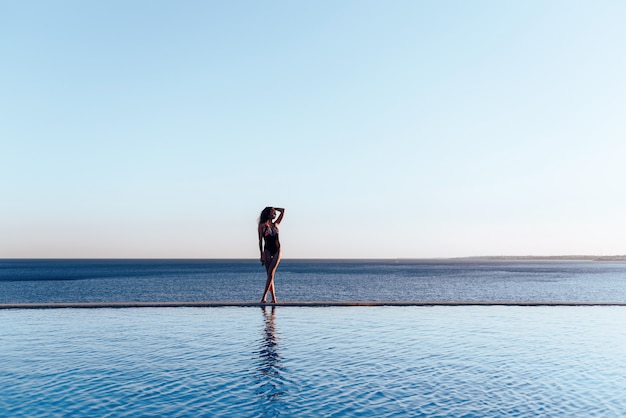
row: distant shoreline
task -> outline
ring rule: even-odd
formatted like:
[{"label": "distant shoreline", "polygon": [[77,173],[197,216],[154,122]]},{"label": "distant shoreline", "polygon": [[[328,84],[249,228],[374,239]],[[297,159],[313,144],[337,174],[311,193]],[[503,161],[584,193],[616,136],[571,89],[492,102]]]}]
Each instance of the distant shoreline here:
[{"label": "distant shoreline", "polygon": [[626,261],[626,255],[613,255],[609,256],[587,255],[565,255],[561,256],[484,256],[462,257],[450,258],[457,260],[492,260],[496,261],[500,260],[505,261],[510,260],[547,261]]}]

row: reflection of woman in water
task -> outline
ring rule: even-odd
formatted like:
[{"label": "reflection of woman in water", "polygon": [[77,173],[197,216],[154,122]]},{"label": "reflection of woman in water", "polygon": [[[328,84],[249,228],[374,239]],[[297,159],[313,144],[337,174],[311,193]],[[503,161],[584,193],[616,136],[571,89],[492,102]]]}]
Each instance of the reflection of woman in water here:
[{"label": "reflection of woman in water", "polygon": [[[265,266],[267,274],[267,278],[265,287],[261,301],[261,303],[266,303],[267,292],[271,293],[273,303],[277,302],[275,293],[274,278],[277,267],[280,261],[281,253],[278,225],[282,222],[285,210],[282,208],[266,207],[261,213],[258,226],[259,246],[261,264]],[[281,214],[276,218],[277,211]]]},{"label": "reflection of woman in water", "polygon": [[278,351],[278,344],[276,340],[276,334],[274,322],[275,318],[275,308],[273,305],[269,313],[266,311],[266,307],[262,307],[265,326],[263,344],[260,352],[263,362],[263,367],[260,369],[263,375],[271,377],[275,377],[279,375],[279,369],[281,368],[280,361],[280,355]]},{"label": "reflection of woman in water", "polygon": [[282,415],[285,411],[282,398],[286,392],[282,375],[283,368],[281,355],[279,351],[278,338],[274,324],[275,320],[275,306],[271,307],[269,312],[266,311],[266,306],[262,307],[264,319],[264,329],[259,352],[260,357],[257,392],[261,397],[261,416],[277,416]]}]

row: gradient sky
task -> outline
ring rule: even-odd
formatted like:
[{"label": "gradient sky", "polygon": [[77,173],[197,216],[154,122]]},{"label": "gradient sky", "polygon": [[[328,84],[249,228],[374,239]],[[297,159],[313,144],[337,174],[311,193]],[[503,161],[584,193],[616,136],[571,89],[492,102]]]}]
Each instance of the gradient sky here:
[{"label": "gradient sky", "polygon": [[280,231],[284,258],[408,258],[494,255],[626,254],[626,195],[623,186],[626,175],[626,2],[620,1],[180,1],[0,1],[0,257],[258,258],[256,218],[266,204],[288,209]]}]

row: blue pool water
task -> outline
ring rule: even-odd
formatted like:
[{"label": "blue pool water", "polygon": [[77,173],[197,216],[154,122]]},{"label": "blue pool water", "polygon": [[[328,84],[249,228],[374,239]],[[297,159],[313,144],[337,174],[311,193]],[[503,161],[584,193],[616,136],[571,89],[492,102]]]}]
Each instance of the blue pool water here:
[{"label": "blue pool water", "polygon": [[624,416],[626,405],[626,307],[444,307],[435,307],[219,308],[190,308],[1,310],[0,416],[173,416],[446,416],[487,417],[520,416]]}]

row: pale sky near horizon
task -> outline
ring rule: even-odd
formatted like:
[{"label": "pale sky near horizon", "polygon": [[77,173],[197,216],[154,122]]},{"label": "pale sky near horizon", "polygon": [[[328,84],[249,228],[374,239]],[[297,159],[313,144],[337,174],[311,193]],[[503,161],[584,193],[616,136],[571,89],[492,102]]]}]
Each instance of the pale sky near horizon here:
[{"label": "pale sky near horizon", "polygon": [[502,255],[626,254],[626,195],[621,187],[626,177],[626,129],[623,115],[626,103],[626,1],[272,1],[0,1],[0,258],[24,257],[165,258],[257,258],[256,217],[266,204],[287,208],[281,231],[284,258],[413,258]]}]

